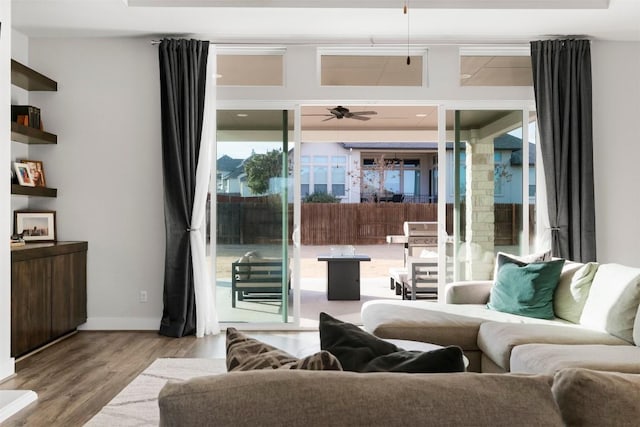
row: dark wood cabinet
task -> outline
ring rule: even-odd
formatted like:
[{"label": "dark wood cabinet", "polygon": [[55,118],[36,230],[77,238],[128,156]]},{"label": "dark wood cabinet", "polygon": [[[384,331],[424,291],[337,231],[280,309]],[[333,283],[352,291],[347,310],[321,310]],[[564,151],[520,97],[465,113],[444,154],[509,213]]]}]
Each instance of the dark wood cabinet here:
[{"label": "dark wood cabinet", "polygon": [[12,292],[11,296],[12,316],[12,343],[11,356],[16,357],[21,356],[74,330],[87,319],[86,300],[86,280],[87,242],[59,242],[55,243],[31,243],[22,247],[12,248]]}]

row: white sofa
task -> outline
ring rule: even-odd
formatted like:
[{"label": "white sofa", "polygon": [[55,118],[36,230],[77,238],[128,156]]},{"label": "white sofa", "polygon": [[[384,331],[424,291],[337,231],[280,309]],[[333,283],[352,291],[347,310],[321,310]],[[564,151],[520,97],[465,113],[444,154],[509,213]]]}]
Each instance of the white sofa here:
[{"label": "white sofa", "polygon": [[459,345],[470,361],[469,370],[480,372],[514,372],[552,374],[563,368],[576,367],[632,373],[640,373],[640,269],[616,264],[603,264],[566,262],[553,298],[555,319],[539,319],[491,310],[486,306],[494,283],[490,281],[453,282],[446,287],[445,303],[425,301],[370,301],[364,304],[361,312],[364,328],[378,337],[420,341],[443,345]]}]

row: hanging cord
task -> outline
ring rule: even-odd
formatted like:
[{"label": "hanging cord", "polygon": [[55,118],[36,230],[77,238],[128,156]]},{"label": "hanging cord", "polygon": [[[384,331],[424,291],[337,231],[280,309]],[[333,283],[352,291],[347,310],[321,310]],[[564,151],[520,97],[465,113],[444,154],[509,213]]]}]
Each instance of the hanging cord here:
[{"label": "hanging cord", "polygon": [[407,17],[407,55],[406,64],[410,66],[410,30],[409,9],[409,0],[405,0],[403,9],[403,13],[408,16]]}]

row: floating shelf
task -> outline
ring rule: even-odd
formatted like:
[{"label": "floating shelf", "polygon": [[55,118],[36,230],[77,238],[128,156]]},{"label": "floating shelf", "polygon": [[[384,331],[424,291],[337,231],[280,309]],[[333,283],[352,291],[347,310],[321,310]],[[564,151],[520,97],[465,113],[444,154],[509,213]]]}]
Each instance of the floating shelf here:
[{"label": "floating shelf", "polygon": [[49,197],[57,197],[57,189],[53,188],[43,187],[33,187],[23,186],[16,184],[11,184],[11,194],[16,195],[32,196]]},{"label": "floating shelf", "polygon": [[57,91],[57,82],[20,63],[14,60],[11,60],[11,83],[29,91]]},{"label": "floating shelf", "polygon": [[24,126],[15,122],[11,122],[11,140],[27,144],[57,144],[57,135],[39,130],[39,129]]}]

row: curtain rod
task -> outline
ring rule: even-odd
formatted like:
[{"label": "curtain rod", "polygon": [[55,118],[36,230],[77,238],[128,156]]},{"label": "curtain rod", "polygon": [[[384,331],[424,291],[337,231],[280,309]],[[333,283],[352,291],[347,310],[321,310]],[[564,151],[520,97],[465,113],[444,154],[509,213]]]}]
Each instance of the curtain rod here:
[{"label": "curtain rod", "polygon": [[[282,41],[260,42],[244,41],[246,42],[223,42],[225,41],[216,42],[209,40],[205,40],[212,44],[223,46],[272,46],[276,45],[287,46],[349,46],[360,47],[364,46],[373,47],[407,46],[406,42],[399,41],[397,42],[374,42],[372,39],[370,42],[358,41],[328,41],[308,42]],[[455,41],[445,42],[439,41],[435,42],[425,41],[424,42],[414,41],[409,45],[414,47],[433,46],[471,46],[475,45],[482,46],[492,45],[505,46],[520,46],[531,43],[529,41],[511,42],[489,41],[483,42]],[[160,44],[162,40],[152,39],[150,45],[156,45]],[[541,37],[535,40],[548,39],[547,37]],[[565,38],[579,38],[575,36],[569,36]],[[556,36],[549,39],[561,39]],[[581,38],[588,38],[588,36],[582,36]]]}]

